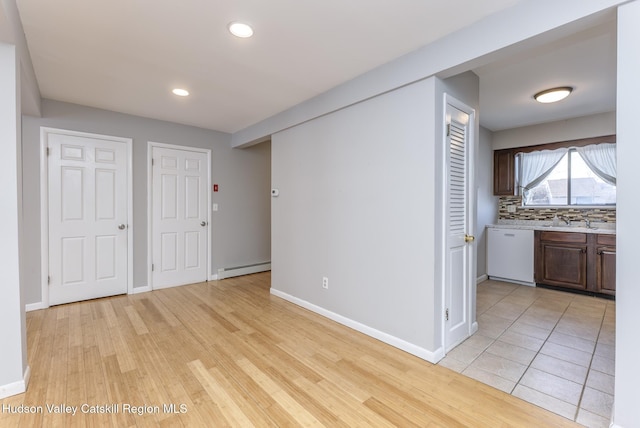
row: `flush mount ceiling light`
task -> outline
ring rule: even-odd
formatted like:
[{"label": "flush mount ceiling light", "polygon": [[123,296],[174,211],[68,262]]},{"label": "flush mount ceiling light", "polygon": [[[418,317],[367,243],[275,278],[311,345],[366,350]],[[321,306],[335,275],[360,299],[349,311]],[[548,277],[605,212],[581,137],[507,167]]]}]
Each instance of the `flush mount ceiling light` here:
[{"label": "flush mount ceiling light", "polygon": [[187,90],[179,88],[176,88],[172,90],[172,93],[178,96],[185,97],[189,95],[189,93]]},{"label": "flush mount ceiling light", "polygon": [[239,22],[231,22],[228,26],[229,31],[234,35],[241,38],[247,38],[253,36],[253,29],[249,25]]},{"label": "flush mount ceiling light", "polygon": [[537,93],[533,96],[535,100],[541,103],[551,103],[559,101],[569,96],[573,89],[572,87],[558,87],[556,88],[548,89]]}]

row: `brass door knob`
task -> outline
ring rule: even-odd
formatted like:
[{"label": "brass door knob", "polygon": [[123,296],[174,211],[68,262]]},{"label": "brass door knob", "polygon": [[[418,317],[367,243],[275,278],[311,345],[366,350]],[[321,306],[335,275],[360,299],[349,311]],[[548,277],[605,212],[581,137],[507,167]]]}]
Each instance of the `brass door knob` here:
[{"label": "brass door knob", "polygon": [[465,239],[464,237],[465,242],[470,243],[468,242],[473,242],[475,239],[475,237],[470,235],[465,235]]}]

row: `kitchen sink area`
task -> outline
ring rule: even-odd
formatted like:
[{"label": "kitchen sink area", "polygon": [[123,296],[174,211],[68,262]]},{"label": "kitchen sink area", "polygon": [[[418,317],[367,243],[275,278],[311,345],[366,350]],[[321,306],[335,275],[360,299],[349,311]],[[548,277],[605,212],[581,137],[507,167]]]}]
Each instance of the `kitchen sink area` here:
[{"label": "kitchen sink area", "polygon": [[487,273],[490,279],[512,282],[524,285],[545,287],[608,298],[615,298],[615,273],[616,239],[615,223],[588,223],[583,221],[557,225],[547,221],[518,221],[500,220],[497,225],[487,225]]}]

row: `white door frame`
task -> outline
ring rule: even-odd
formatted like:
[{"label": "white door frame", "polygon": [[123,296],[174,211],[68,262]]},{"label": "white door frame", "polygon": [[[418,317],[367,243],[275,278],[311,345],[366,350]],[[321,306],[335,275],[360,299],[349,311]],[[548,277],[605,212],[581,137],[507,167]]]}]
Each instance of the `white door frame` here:
[{"label": "white door frame", "polygon": [[211,227],[211,191],[212,187],[211,168],[211,149],[207,149],[148,141],[147,154],[147,173],[148,178],[147,191],[147,234],[148,238],[147,247],[147,286],[144,291],[148,291],[153,290],[153,276],[152,272],[153,256],[153,182],[152,156],[154,147],[202,153],[207,154],[207,223],[209,226],[207,236],[207,259],[206,263],[207,269],[207,279],[212,280],[217,279],[212,276],[212,262],[211,258],[212,250]]},{"label": "white door frame", "polygon": [[[41,308],[49,308],[49,220],[48,216],[49,212],[48,193],[49,186],[48,179],[48,155],[47,151],[49,134],[59,134],[125,143],[127,148],[127,230],[127,294],[133,294],[133,210],[132,147],[133,139],[120,137],[47,127],[40,127],[40,181],[41,257],[41,287],[42,291]],[[33,310],[41,307],[32,307]]]},{"label": "white door frame", "polygon": [[[447,148],[446,115],[447,105],[450,105],[469,115],[468,136],[468,169],[467,173],[471,180],[469,187],[466,210],[468,218],[468,234],[476,236],[476,215],[477,207],[475,181],[475,162],[477,138],[476,124],[476,110],[445,92],[443,99],[442,110],[442,135],[440,143],[443,147],[441,157],[442,165],[446,165]],[[445,311],[447,306],[446,297],[446,253],[448,241],[446,227],[448,216],[446,200],[447,196],[447,179],[445,166],[441,182],[441,204],[442,209],[440,226],[444,232],[442,237],[441,246],[442,261],[441,294],[442,298],[440,312],[442,322],[441,337],[441,348],[444,356],[447,352],[446,347],[446,334]],[[476,259],[477,255],[475,249],[476,241],[466,247],[468,263],[466,275],[468,283],[467,298],[467,316],[469,332],[469,336],[478,330],[477,320],[473,316],[475,312]]]}]

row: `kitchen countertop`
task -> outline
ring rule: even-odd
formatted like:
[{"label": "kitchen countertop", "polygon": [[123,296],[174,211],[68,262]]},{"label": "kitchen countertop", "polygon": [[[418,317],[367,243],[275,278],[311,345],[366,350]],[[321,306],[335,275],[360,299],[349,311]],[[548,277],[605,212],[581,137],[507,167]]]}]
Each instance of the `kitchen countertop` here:
[{"label": "kitchen countertop", "polygon": [[553,226],[552,221],[535,221],[513,220],[498,220],[498,224],[487,225],[488,228],[501,228],[527,230],[557,231],[562,232],[590,233],[605,234],[616,234],[615,223],[592,223],[592,227],[590,228],[585,227],[585,223],[583,221],[575,222],[570,225],[565,225],[564,222],[559,226]]}]

